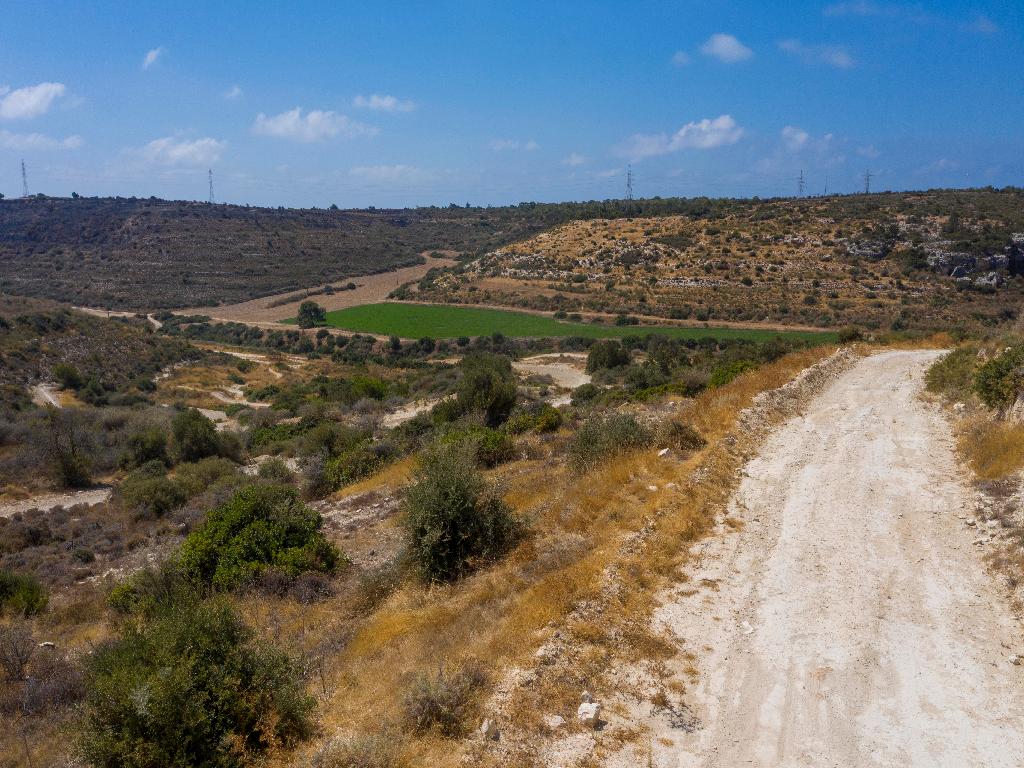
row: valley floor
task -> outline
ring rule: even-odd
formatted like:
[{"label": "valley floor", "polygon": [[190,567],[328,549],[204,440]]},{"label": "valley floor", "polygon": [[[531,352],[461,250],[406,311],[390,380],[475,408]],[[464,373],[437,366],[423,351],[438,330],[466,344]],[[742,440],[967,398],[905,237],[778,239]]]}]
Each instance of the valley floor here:
[{"label": "valley floor", "polygon": [[974,514],[975,500],[962,478],[948,424],[938,409],[919,400],[924,371],[939,352],[898,350],[864,358],[821,393],[804,412],[776,430],[748,466],[729,510],[731,526],[700,544],[687,580],[666,594],[656,619],[678,643],[696,651],[699,676],[686,702],[701,725],[686,735],[651,716],[650,760],[654,765],[729,768],[736,766],[1024,766],[1024,667],[1013,664],[1013,656],[1023,651],[1019,624],[986,568],[975,532],[957,518]]}]

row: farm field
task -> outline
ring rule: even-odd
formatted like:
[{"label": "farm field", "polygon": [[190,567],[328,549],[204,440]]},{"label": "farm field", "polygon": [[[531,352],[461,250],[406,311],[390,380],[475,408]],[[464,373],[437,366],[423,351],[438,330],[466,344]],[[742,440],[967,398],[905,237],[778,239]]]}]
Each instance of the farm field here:
[{"label": "farm field", "polygon": [[351,307],[327,313],[327,325],[351,331],[399,336],[405,338],[455,338],[461,336],[486,336],[498,332],[510,337],[558,337],[579,336],[589,338],[619,338],[657,332],[673,338],[696,338],[745,339],[763,341],[777,337],[828,342],[836,340],[833,333],[806,331],[779,331],[764,329],[662,326],[619,326],[560,321],[549,317],[502,310],[454,306],[393,303],[378,303]]}]

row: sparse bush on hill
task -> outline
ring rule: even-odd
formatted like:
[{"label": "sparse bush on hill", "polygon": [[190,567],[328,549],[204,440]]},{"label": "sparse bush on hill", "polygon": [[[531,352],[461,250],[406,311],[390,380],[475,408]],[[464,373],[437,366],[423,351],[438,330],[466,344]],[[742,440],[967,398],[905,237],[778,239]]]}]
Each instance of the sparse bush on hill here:
[{"label": "sparse bush on hill", "polygon": [[570,461],[578,470],[590,470],[602,461],[614,455],[631,451],[650,445],[652,438],[650,431],[636,420],[632,415],[619,413],[606,414],[601,413],[590,416],[577,430],[569,446],[568,452]]},{"label": "sparse bush on hill", "polygon": [[975,374],[974,389],[984,404],[990,408],[1005,409],[1012,405],[1024,389],[1024,346],[1016,346],[982,365]]},{"label": "sparse bush on hill", "polygon": [[480,466],[487,468],[491,468],[515,458],[515,444],[511,437],[505,431],[474,425],[466,428],[450,430],[441,437],[442,442],[462,445],[472,455]]},{"label": "sparse bush on hill", "polygon": [[134,511],[138,517],[162,517],[171,511],[181,506],[187,501],[188,495],[186,490],[180,482],[167,476],[165,467],[160,461],[152,461],[145,464],[127,476],[118,489],[119,495],[127,508]]},{"label": "sparse bush on hill", "polygon": [[681,452],[698,451],[708,443],[692,425],[673,418],[664,421],[657,430],[657,441],[659,445],[671,448]]},{"label": "sparse bush on hill", "polygon": [[723,364],[714,368],[708,380],[708,387],[715,388],[724,386],[732,381],[739,376],[757,367],[757,364],[752,361],[746,360],[737,360],[732,362]]},{"label": "sparse bush on hill", "polygon": [[961,347],[945,355],[930,366],[926,374],[926,386],[929,391],[951,399],[964,400],[970,396],[974,385],[974,377],[978,364],[976,347]]},{"label": "sparse bush on hill", "polygon": [[93,439],[84,415],[75,409],[61,409],[47,406],[44,413],[44,421],[43,448],[59,481],[64,485],[71,488],[85,487],[91,484],[91,452]]},{"label": "sparse bush on hill", "polygon": [[475,695],[486,683],[486,676],[479,664],[469,662],[459,666],[442,666],[434,676],[422,673],[415,677],[404,699],[405,717],[411,728],[418,732],[436,731],[446,737],[453,738],[464,735],[473,712]]},{"label": "sparse bush on hill", "polygon": [[172,429],[176,451],[181,461],[194,462],[208,457],[217,455],[220,446],[214,423],[194,408],[190,408],[177,413],[172,422]]},{"label": "sparse bush on hill", "polygon": [[603,340],[595,343],[590,347],[587,358],[586,371],[590,373],[604,369],[610,369],[628,365],[631,358],[628,350],[619,341]]},{"label": "sparse bush on hill", "polygon": [[478,352],[466,355],[461,362],[462,378],[457,389],[457,403],[463,414],[480,410],[484,415],[487,425],[493,427],[499,426],[508,416],[515,405],[517,396],[516,388],[517,381],[508,358],[500,355]]},{"label": "sparse bush on hill", "polygon": [[848,325],[850,326],[845,326],[838,331],[838,341],[844,344],[859,341],[864,337],[860,329],[856,326]]},{"label": "sparse bush on hill", "polygon": [[412,486],[406,491],[404,523],[409,558],[425,581],[451,581],[465,575],[478,566],[502,555],[513,545],[523,525],[475,467],[475,460],[464,445],[441,444],[428,451],[423,457]]},{"label": "sparse bush on hill", "polygon": [[168,453],[168,435],[160,426],[150,426],[132,434],[128,439],[125,451],[122,455],[120,463],[125,468],[139,467],[151,461],[157,461],[168,467],[171,463],[170,457]]},{"label": "sparse bush on hill", "polygon": [[174,603],[148,618],[127,621],[118,637],[100,647],[85,660],[87,693],[78,738],[78,752],[88,765],[130,768],[170,768],[180,766],[206,766],[210,768],[238,768],[249,765],[274,747],[293,743],[311,733],[310,714],[315,703],[304,694],[297,668],[279,649],[256,637],[223,598],[200,602]]}]

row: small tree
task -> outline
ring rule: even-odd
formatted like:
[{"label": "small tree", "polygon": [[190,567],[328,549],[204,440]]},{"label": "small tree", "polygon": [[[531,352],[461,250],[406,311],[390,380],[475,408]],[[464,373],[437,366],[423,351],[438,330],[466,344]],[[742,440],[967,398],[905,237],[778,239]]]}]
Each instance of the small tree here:
[{"label": "small tree", "polygon": [[310,328],[326,324],[326,313],[325,309],[314,301],[308,300],[301,303],[298,312],[297,321],[300,328]]},{"label": "small tree", "polygon": [[619,342],[610,340],[598,341],[590,347],[587,360],[586,371],[592,373],[598,370],[614,368],[630,364],[630,353]]},{"label": "small tree", "polygon": [[408,551],[422,578],[428,581],[451,581],[463,576],[481,564],[495,559],[505,553],[514,543],[521,529],[521,523],[476,468],[474,459],[463,444],[442,444],[427,452],[406,495],[404,522]]},{"label": "small tree", "polygon": [[506,420],[515,405],[517,396],[516,381],[509,359],[503,356],[485,353],[471,353],[461,361],[462,376],[457,393],[458,406],[462,412],[480,411],[484,413],[488,427],[496,427]]},{"label": "small tree", "polygon": [[64,485],[70,487],[85,487],[91,484],[91,463],[90,458],[92,443],[88,426],[78,409],[64,409],[47,406],[44,417],[44,441],[43,448],[57,476]]},{"label": "small tree", "polygon": [[212,421],[194,408],[190,408],[176,414],[172,421],[172,430],[175,446],[179,457],[182,461],[191,462],[218,454],[220,446],[215,426]]}]

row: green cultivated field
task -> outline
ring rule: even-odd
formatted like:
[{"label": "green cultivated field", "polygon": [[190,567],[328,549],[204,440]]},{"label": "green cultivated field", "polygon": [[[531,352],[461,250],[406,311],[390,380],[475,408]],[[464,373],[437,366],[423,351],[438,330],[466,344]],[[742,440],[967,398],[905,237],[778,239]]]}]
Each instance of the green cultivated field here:
[{"label": "green cultivated field", "polygon": [[413,338],[431,337],[437,339],[455,338],[461,336],[484,336],[499,332],[509,337],[559,337],[576,336],[594,338],[622,337],[657,333],[676,338],[695,338],[712,337],[724,339],[736,338],[763,341],[778,337],[824,342],[835,341],[835,333],[703,327],[618,326],[557,321],[551,317],[508,311],[460,306],[377,303],[348,308],[327,313],[328,325],[350,331]]}]

